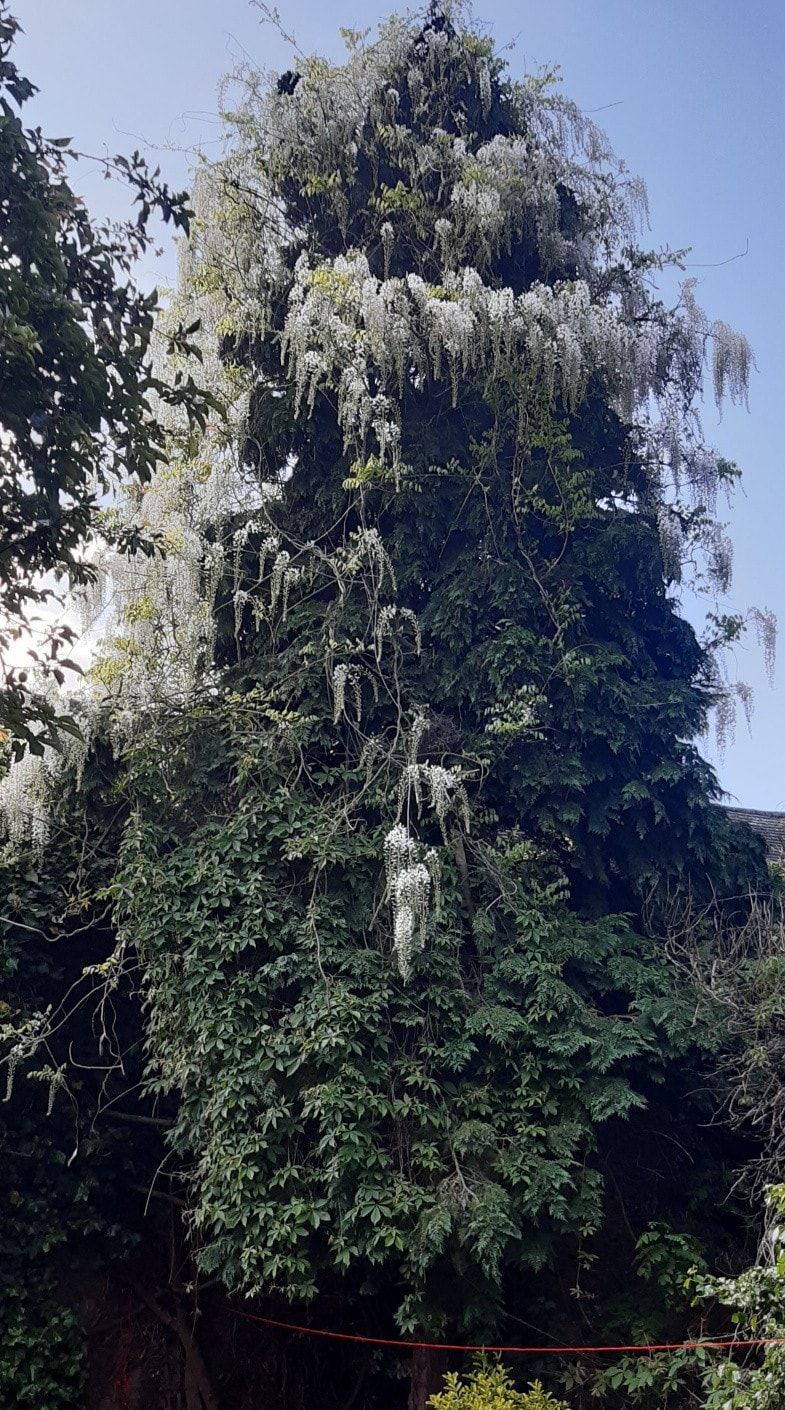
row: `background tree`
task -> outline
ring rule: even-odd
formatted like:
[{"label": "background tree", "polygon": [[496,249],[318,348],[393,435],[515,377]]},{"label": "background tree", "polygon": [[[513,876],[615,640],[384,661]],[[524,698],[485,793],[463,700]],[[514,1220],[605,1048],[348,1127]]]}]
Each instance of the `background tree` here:
[{"label": "background tree", "polygon": [[20,744],[39,751],[75,725],[72,720],[60,718],[41,681],[33,687],[30,672],[9,663],[9,649],[15,641],[28,645],[31,666],[63,683],[63,668],[75,668],[68,651],[75,637],[72,625],[58,621],[58,588],[89,582],[94,571],[87,552],[98,534],[122,552],[152,551],[149,535],[115,529],[103,509],[122,482],[147,480],[164,449],[160,422],[152,415],[151,394],[188,407],[195,418],[205,409],[192,381],[170,387],[154,377],[147,357],[158,296],[141,294],[129,276],[136,260],[152,241],[148,222],[153,211],[187,232],[189,216],[186,193],[171,193],[137,154],[104,161],[104,167],[130,183],[139,217],[118,226],[97,225],[67,182],[67,166],[75,158],[66,139],[49,139],[22,124],[22,108],[36,90],[15,66],[10,52],[19,26],[4,3],[0,8],[0,522],[0,724]]}]

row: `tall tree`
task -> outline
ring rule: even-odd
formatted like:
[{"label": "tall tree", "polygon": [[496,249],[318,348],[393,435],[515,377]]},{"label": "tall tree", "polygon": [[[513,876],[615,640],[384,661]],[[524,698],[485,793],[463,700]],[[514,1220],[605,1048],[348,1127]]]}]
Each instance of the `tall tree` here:
[{"label": "tall tree", "polygon": [[[649,277],[668,258],[641,252],[634,233],[642,192],[548,77],[514,83],[491,46],[446,9],[388,23],[372,46],[352,34],[345,66],[310,59],[268,91],[248,73],[229,157],[200,176],[178,317],[200,318],[202,354],[236,413],[200,437],[175,427],[167,465],[128,520],[166,526],[170,552],[147,573],[115,574],[122,611],[98,675],[128,727],[120,777],[127,802],[113,899],[122,948],[143,966],[150,1093],[178,1099],[172,1142],[184,1158],[202,1266],[250,1295],[337,1296],[341,1314],[431,1337],[492,1338],[510,1311],[531,1312],[544,1288],[563,1327],[608,1218],[603,1182],[625,1121],[631,1143],[649,1140],[647,1103],[677,1131],[681,1149],[656,1192],[639,1180],[630,1197],[638,1225],[682,1206],[698,1118],[681,1071],[717,1040],[657,941],[660,915],[677,887],[700,899],[736,897],[761,878],[761,851],[717,809],[718,783],[692,743],[719,691],[716,658],[680,615],[672,586],[695,553],[720,587],[728,575],[727,550],[713,511],[718,486],[736,471],[703,444],[695,404],[708,368],[718,396],[744,397],[750,354],[745,340],[703,318],[688,284],[676,310],[658,300]],[[439,1362],[424,1351],[414,1358],[410,1406],[420,1410],[439,1380]],[[714,627],[731,634],[740,623],[714,614]]]}]

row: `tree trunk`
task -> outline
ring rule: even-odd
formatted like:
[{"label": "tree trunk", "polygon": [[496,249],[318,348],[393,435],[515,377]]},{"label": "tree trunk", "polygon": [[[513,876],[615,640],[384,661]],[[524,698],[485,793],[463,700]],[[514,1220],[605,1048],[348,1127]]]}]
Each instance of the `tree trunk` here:
[{"label": "tree trunk", "polygon": [[186,1410],[219,1410],[213,1394],[205,1364],[195,1337],[195,1331],[185,1306],[180,1298],[176,1298],[176,1313],[172,1315],[141,1285],[135,1284],[135,1291],[140,1299],[162,1323],[174,1333],[180,1341],[184,1357],[183,1377],[186,1402]]},{"label": "tree trunk", "polygon": [[436,1348],[422,1347],[415,1347],[413,1352],[408,1410],[426,1410],[429,1398],[441,1389],[446,1366],[445,1353]]}]

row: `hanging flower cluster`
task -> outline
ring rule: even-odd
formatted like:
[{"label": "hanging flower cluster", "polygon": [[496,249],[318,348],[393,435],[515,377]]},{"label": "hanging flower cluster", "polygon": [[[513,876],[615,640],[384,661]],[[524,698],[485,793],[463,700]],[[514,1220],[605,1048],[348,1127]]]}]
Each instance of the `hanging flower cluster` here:
[{"label": "hanging flower cluster", "polygon": [[[636,319],[614,301],[598,300],[585,278],[556,284],[536,283],[522,293],[485,284],[475,268],[444,272],[442,283],[432,287],[413,272],[400,279],[376,279],[364,252],[352,251],[314,269],[304,252],[296,264],[282,343],[282,357],[288,361],[295,382],[297,407],[312,411],[318,390],[337,388],[339,418],[347,446],[363,449],[370,431],[375,435],[379,456],[397,469],[400,461],[400,406],[406,381],[417,387],[432,377],[449,377],[455,403],[460,379],[475,371],[495,376],[502,362],[517,364],[529,383],[536,383],[572,411],[579,406],[593,377],[600,376],[622,419],[631,423],[639,415],[651,451],[666,443],[677,475],[682,459],[693,463],[700,476],[698,491],[716,484],[716,460],[688,434],[682,449],[684,417],[676,418],[668,404],[668,372],[673,334],[672,321],[650,311]],[[693,342],[713,339],[718,398],[728,389],[734,399],[744,398],[751,355],[747,341],[723,325],[710,325],[690,301],[689,336]],[[650,418],[647,399],[662,392],[667,431]]]},{"label": "hanging flower cluster", "polygon": [[438,894],[439,859],[435,849],[424,850],[405,825],[398,821],[384,838],[384,855],[388,895],[391,902],[393,919],[394,949],[400,973],[404,981],[409,977],[413,943],[418,942],[420,949],[424,944],[432,894]]},{"label": "hanging flower cluster", "polygon": [[441,890],[441,862],[437,848],[425,849],[411,831],[412,803],[421,814],[424,800],[423,789],[427,789],[429,804],[438,822],[444,843],[448,843],[447,816],[451,810],[457,812],[467,832],[470,824],[468,799],[465,787],[457,770],[429,762],[416,762],[416,757],[427,723],[427,717],[420,712],[415,718],[409,741],[410,762],[403,769],[399,783],[397,820],[384,839],[384,854],[388,895],[392,908],[395,953],[402,978],[407,979],[410,968],[413,942],[416,938],[421,948],[424,943],[427,923],[432,910],[438,914]]},{"label": "hanging flower cluster", "polygon": [[[505,120],[511,131],[480,143],[455,134],[450,104],[456,68],[479,100],[479,113],[488,118],[503,67],[490,43],[474,35],[469,45],[459,27],[451,32],[394,16],[383,26],[373,46],[351,39],[348,62],[336,68],[316,59],[305,63],[294,92],[261,92],[257,75],[245,71],[245,100],[234,105],[237,122],[264,157],[272,185],[284,175],[305,192],[330,200],[338,223],[346,228],[350,217],[350,194],[366,142],[381,143],[405,176],[400,187],[379,197],[380,236],[387,245],[394,236],[395,218],[415,209],[449,268],[488,263],[526,229],[534,231],[540,251],[552,266],[566,259],[585,264],[596,249],[630,235],[646,209],[645,189],[620,166],[610,175],[611,152],[603,132],[577,108],[536,75],[522,84],[504,84]],[[587,217],[581,232],[569,233],[562,228],[560,190],[575,192]],[[433,228],[416,197],[425,180],[439,193]],[[451,17],[460,27],[461,19],[455,6]]]},{"label": "hanging flower cluster", "polygon": [[[114,527],[138,528],[158,550],[128,555],[108,548],[95,552],[95,579],[75,595],[85,631],[101,629],[103,643],[93,675],[102,690],[123,709],[143,708],[165,701],[186,703],[209,674],[214,656],[216,591],[232,560],[226,536],[239,517],[251,522],[270,491],[261,488],[242,463],[241,438],[247,420],[251,383],[248,372],[221,354],[221,344],[233,323],[241,286],[252,271],[236,267],[244,238],[230,201],[219,202],[220,182],[206,167],[197,176],[192,197],[195,214],[191,238],[180,245],[180,275],[177,290],[154,335],[153,355],[158,375],[173,381],[187,372],[212,394],[217,403],[214,415],[200,430],[191,425],[184,409],[156,403],[151,409],[168,432],[169,457],[148,485],[131,485],[123,499],[105,512]],[[260,328],[265,318],[258,297],[247,292],[243,299],[243,326]],[[180,325],[190,327],[190,343],[198,358],[171,341]],[[234,271],[234,281],[216,272],[229,263]]]},{"label": "hanging flower cluster", "polygon": [[289,361],[296,386],[297,406],[312,411],[319,389],[337,388],[338,412],[347,445],[362,448],[370,431],[375,435],[381,459],[398,464],[400,441],[399,407],[406,379],[416,383],[447,375],[457,400],[459,379],[478,369],[494,376],[502,360],[517,362],[530,378],[573,410],[584,396],[591,376],[601,374],[621,409],[630,413],[655,386],[667,331],[654,322],[631,322],[611,305],[594,302],[589,285],[580,279],[555,286],[541,283],[516,296],[511,288],[497,289],[485,284],[475,269],[444,273],[443,284],[431,288],[418,274],[383,281],[373,276],[366,254],[356,251],[313,269],[306,253],[297,261],[282,344],[282,356]]},{"label": "hanging flower cluster", "polygon": [[37,754],[28,750],[18,759],[14,760],[0,780],[0,817],[8,841],[15,845],[30,843],[35,852],[42,854],[50,837],[52,828],[52,804],[64,774],[72,774],[76,789],[80,788],[85,764],[94,738],[99,713],[97,702],[85,693],[77,700],[68,700],[57,692],[54,682],[42,680],[37,693],[50,701],[58,714],[73,720],[77,730],[60,728],[57,749],[46,743]]}]

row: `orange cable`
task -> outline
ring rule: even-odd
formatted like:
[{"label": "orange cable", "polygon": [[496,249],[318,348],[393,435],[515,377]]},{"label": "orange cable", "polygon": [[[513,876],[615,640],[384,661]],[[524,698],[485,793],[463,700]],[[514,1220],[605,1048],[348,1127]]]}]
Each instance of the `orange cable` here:
[{"label": "orange cable", "polygon": [[498,1346],[483,1344],[453,1344],[425,1341],[369,1337],[304,1326],[238,1311],[236,1315],[250,1321],[300,1334],[357,1343],[400,1348],[450,1351],[540,1355],[576,1355],[642,1353],[701,1349],[728,1350],[773,1345],[785,1345],[785,1337],[777,1337],[742,1339],[725,1339],[637,1345],[559,1346]]}]

